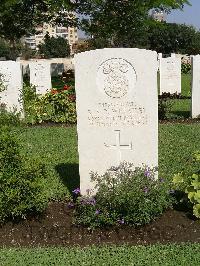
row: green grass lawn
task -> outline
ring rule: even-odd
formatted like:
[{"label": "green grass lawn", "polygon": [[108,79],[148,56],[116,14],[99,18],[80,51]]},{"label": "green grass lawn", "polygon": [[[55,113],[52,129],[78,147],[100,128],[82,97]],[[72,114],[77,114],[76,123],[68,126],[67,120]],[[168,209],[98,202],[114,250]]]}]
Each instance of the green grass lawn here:
[{"label": "green grass lawn", "polygon": [[46,184],[48,194],[50,198],[54,199],[66,197],[70,196],[69,192],[75,187],[79,186],[78,161],[77,144],[77,140],[76,131],[75,127],[71,128],[57,127],[53,127],[43,128],[37,127],[35,128],[22,128],[16,129],[18,137],[22,146],[22,153],[25,153],[32,158],[36,158],[43,162],[46,166],[48,171],[48,178]]},{"label": "green grass lawn", "polygon": [[[79,186],[77,139],[76,127],[34,127],[32,128],[26,128],[16,129],[18,137],[22,146],[22,151],[33,158],[38,158],[47,165],[48,172],[48,177],[46,186],[50,198],[56,199],[70,196],[72,189]],[[188,125],[180,124],[162,125],[159,126],[159,171],[161,176],[170,180],[174,174],[183,170],[195,170],[195,165],[188,165],[188,161],[194,152],[200,149],[200,124],[194,124]]]},{"label": "green grass lawn", "polygon": [[[168,117],[175,118],[189,118],[191,115],[191,99],[178,99],[174,100],[168,100],[171,102],[172,106],[171,111],[170,109],[169,113]],[[191,74],[182,74],[182,80],[181,84],[182,88],[182,91],[181,95],[183,96],[190,97],[191,95]],[[159,81],[159,76],[158,78],[158,83]]]},{"label": "green grass lawn", "polygon": [[190,74],[182,74],[181,77],[182,75],[181,79],[182,95],[185,96],[191,96],[191,87],[192,75]]},{"label": "green grass lawn", "polygon": [[44,265],[48,266],[53,265],[67,265],[80,265],[89,266],[93,265],[100,266],[118,266],[122,265],[126,266],[131,265],[146,266],[144,265],[153,266],[161,265],[186,266],[198,266],[200,261],[200,244],[188,244],[186,245],[163,245],[130,247],[125,245],[120,247],[111,246],[93,247],[81,249],[82,248],[63,248],[29,249],[2,249],[0,252],[0,266],[25,266],[32,265],[39,266]]}]

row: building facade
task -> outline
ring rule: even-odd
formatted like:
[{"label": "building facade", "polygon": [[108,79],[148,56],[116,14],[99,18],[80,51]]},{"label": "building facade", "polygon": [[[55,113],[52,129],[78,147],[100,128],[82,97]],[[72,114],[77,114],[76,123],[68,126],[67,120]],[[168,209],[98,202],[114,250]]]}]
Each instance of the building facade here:
[{"label": "building facade", "polygon": [[34,50],[36,50],[38,45],[44,42],[44,38],[47,33],[49,33],[50,37],[61,37],[68,40],[70,47],[72,47],[72,45],[78,41],[78,33],[77,28],[73,27],[72,27],[52,26],[52,25],[45,23],[41,26],[38,26],[36,30],[37,30],[38,34],[37,34],[30,36],[25,37],[24,40],[25,44],[27,44],[27,46]]}]

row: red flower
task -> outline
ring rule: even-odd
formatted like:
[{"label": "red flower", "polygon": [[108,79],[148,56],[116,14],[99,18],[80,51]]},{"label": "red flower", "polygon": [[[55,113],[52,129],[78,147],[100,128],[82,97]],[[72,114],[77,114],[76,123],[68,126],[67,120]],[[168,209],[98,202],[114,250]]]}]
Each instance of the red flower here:
[{"label": "red flower", "polygon": [[70,90],[72,88],[70,86],[66,85],[64,85],[63,90]]},{"label": "red flower", "polygon": [[73,102],[77,101],[76,100],[76,98],[75,94],[71,94],[70,96],[69,94],[69,99]]},{"label": "red flower", "polygon": [[51,91],[51,95],[52,93],[53,95],[58,93],[59,92],[55,89],[52,89]]}]

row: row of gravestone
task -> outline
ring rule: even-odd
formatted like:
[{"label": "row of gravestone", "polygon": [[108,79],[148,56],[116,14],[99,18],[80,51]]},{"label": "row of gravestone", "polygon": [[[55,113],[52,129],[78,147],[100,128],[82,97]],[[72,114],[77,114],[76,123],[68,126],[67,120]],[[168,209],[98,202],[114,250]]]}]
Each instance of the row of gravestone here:
[{"label": "row of gravestone", "polygon": [[[16,110],[23,113],[23,107],[21,99],[21,94],[23,86],[22,67],[19,62],[9,61],[0,61],[0,83],[4,89],[0,94],[0,103],[5,103],[9,110]],[[51,84],[50,63],[37,61],[29,63],[30,75],[30,83],[36,87],[36,92],[39,94],[44,94],[51,89],[52,85]]]},{"label": "row of gravestone", "polygon": [[[77,102],[77,118],[78,138],[80,181],[82,194],[86,193],[87,189],[92,189],[93,185],[90,181],[90,171],[102,173],[112,166],[117,166],[124,161],[130,162],[137,166],[144,164],[150,166],[158,166],[158,96],[157,83],[158,57],[157,53],[153,51],[131,48],[116,48],[110,49],[97,50],[81,53],[75,56],[75,70],[76,76],[75,83]],[[7,83],[11,98],[12,105],[17,102],[16,88],[22,88],[22,82],[20,64],[15,62],[2,62],[0,65],[0,71],[3,75],[2,79]],[[200,55],[193,57],[193,110],[200,115]],[[160,67],[161,79],[165,77],[165,87],[168,81],[172,87],[172,80],[177,81],[177,73],[173,73],[179,68],[175,63],[171,64],[174,58],[166,60],[160,59]],[[36,85],[35,80],[43,84],[46,80],[45,90],[49,88],[50,74],[49,66],[45,73],[45,67],[41,65],[34,67],[32,74],[31,83]],[[166,73],[170,70],[170,74]]]},{"label": "row of gravestone", "polygon": [[[16,106],[17,110],[22,110],[22,104],[18,102],[19,95],[22,88],[22,80],[20,68],[20,64],[15,62],[9,61],[2,61],[0,64],[0,72],[4,77],[1,76],[5,82],[8,89],[1,93],[1,101],[7,104],[8,108],[12,108],[12,106]],[[172,56],[168,58],[162,58],[159,56],[160,83],[160,94],[167,92],[172,94],[175,93],[181,93],[181,59],[176,58]],[[42,61],[29,62],[30,78],[30,83],[36,86],[37,93],[43,94],[50,90],[51,86],[51,77],[50,72],[51,64],[48,62],[41,60]]]}]

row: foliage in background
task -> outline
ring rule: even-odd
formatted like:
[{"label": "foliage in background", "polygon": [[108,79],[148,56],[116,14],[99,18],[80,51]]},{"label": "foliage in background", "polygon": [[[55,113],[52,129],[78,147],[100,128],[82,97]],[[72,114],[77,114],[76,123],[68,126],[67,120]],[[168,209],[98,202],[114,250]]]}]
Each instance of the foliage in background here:
[{"label": "foliage in background", "polygon": [[25,119],[27,123],[34,124],[45,122],[49,122],[64,123],[72,124],[76,123],[76,114],[75,93],[74,89],[71,85],[70,87],[66,85],[61,89],[53,89],[49,92],[44,95],[37,95],[35,87],[27,85],[24,85],[23,91],[23,96],[25,112]]},{"label": "foliage in background", "polygon": [[[170,206],[173,201],[169,191],[169,185],[163,178],[155,179],[156,169],[150,169],[149,167],[137,168],[133,169],[133,164],[123,162],[119,167],[113,167],[107,171],[104,175],[101,176],[96,173],[91,173],[91,180],[95,183],[95,187],[97,192],[95,196],[91,196],[90,191],[88,191],[88,196],[79,197],[79,190],[77,189],[73,191],[75,195],[75,210],[76,224],[82,224],[91,227],[96,227],[109,226],[119,224],[127,224],[137,226],[143,225],[148,223],[163,213],[164,210]],[[73,203],[71,203],[71,207],[73,207]]]},{"label": "foliage in background", "polygon": [[[182,203],[183,202],[186,200],[185,195],[187,195],[187,199],[190,203],[190,204],[193,208],[193,214],[198,218],[200,218],[200,168],[199,171],[196,173],[189,175],[188,175],[184,173],[179,173],[173,176],[173,183],[175,184],[175,188],[180,191],[184,193],[181,199]],[[200,152],[196,152],[194,156],[194,160],[195,160],[198,162],[200,162]]]},{"label": "foliage in background", "polygon": [[61,37],[54,38],[56,37],[50,37],[50,35],[48,34],[46,34],[44,39],[44,43],[38,45],[39,51],[39,53],[45,57],[46,58],[61,58],[68,57],[70,54],[70,47],[68,42],[69,41]]},{"label": "foliage in background", "polygon": [[11,128],[0,125],[0,130],[0,222],[2,222],[7,218],[13,218],[26,217],[29,213],[34,212],[42,212],[46,208],[48,200],[47,196],[44,192],[44,180],[46,177],[46,172],[43,164],[40,163],[21,156],[20,151],[20,147],[16,138],[12,132]]},{"label": "foliage in background", "polygon": [[0,39],[0,57],[3,57],[8,58],[10,53],[10,49],[9,45],[6,41],[1,38]]},{"label": "foliage in background", "polygon": [[77,13],[82,14],[81,19],[80,25],[83,30],[93,39],[98,40],[98,45],[103,40],[105,40],[104,43],[108,42],[109,46],[120,47],[146,47],[148,39],[148,32],[149,26],[152,22],[152,18],[148,14],[154,9],[160,9],[169,12],[171,9],[182,8],[184,4],[189,4],[189,1],[185,0],[160,0],[146,1],[108,0],[103,1],[93,0],[76,0],[77,9]]},{"label": "foliage in background", "polygon": [[181,72],[184,74],[190,74],[191,73],[191,69],[192,67],[190,63],[182,63],[181,66]]},{"label": "foliage in background", "polygon": [[[50,23],[54,23],[61,24],[61,23],[65,26],[70,26],[74,24],[75,20],[74,16],[71,12],[74,8],[74,2],[67,0],[56,0],[58,1],[50,0],[1,0],[0,11],[0,37],[7,39],[14,50],[15,48],[16,41],[20,40],[24,36],[36,33],[36,26],[41,25],[45,22]],[[64,9],[67,13],[63,12]]]},{"label": "foliage in background", "polygon": [[2,57],[6,59],[7,60],[16,60],[16,58],[20,56],[24,59],[27,60],[33,57],[35,53],[32,49],[28,47],[19,41],[16,41],[14,49],[13,48],[8,41],[7,41],[2,38],[0,38],[0,57]]},{"label": "foliage in background", "polygon": [[200,31],[196,29],[192,26],[190,26],[183,24],[168,23],[164,22],[160,23],[161,22],[155,22],[154,24],[150,24],[148,31],[149,38],[147,43],[150,50],[155,50],[160,53],[166,54],[175,53],[194,55],[200,53]]}]

